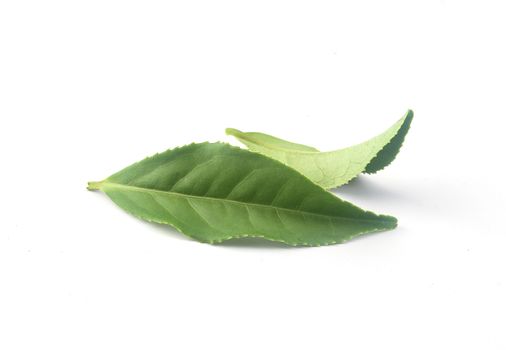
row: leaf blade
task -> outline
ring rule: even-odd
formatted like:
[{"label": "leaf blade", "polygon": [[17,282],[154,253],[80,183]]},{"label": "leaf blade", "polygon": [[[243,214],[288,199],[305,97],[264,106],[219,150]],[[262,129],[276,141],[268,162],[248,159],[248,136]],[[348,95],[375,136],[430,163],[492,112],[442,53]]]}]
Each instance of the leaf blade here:
[{"label": "leaf blade", "polygon": [[345,184],[361,173],[376,173],[392,163],[401,148],[413,118],[413,112],[409,109],[404,117],[395,123],[388,129],[382,133],[362,143],[343,149],[327,152],[321,152],[312,147],[294,143],[277,138],[266,134],[254,132],[244,132],[230,128],[226,129],[227,134],[235,137],[253,151],[263,154],[279,161],[295,169],[316,183],[325,188],[334,188]]},{"label": "leaf blade", "polygon": [[128,212],[142,219],[170,225],[189,236],[203,242],[216,243],[233,238],[248,237],[258,237],[293,245],[320,245],[340,243],[360,234],[395,228],[397,219],[368,212],[343,201],[312,183],[292,169],[276,161],[260,155],[223,144],[194,144],[174,150],[170,150],[132,165],[102,181],[91,186],[106,193],[116,204]]}]

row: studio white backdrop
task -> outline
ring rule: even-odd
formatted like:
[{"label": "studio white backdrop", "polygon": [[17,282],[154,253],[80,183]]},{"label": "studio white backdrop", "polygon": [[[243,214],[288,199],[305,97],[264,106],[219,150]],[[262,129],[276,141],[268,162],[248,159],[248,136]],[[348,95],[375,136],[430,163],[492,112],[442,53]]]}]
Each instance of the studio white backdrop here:
[{"label": "studio white backdrop", "polygon": [[[504,175],[506,71],[506,6],[503,1],[39,1],[0,1],[0,209],[0,349],[479,349],[506,349],[506,248]],[[397,159],[389,168],[333,191],[337,195],[370,210],[398,217],[398,229],[359,238],[345,244],[316,248],[293,248],[257,240],[237,241],[215,246],[195,242],[168,227],[146,223],[127,215],[102,194],[85,191],[87,181],[99,180],[144,157],[169,148],[200,141],[234,141],[223,134],[226,127],[265,132],[325,150],[348,146],[376,135],[401,117],[409,107],[416,113],[412,128]]]}]

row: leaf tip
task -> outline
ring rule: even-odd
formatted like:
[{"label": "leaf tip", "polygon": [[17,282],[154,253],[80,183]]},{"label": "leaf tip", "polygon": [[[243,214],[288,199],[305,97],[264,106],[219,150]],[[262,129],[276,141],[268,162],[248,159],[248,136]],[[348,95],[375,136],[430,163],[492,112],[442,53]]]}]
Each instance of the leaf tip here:
[{"label": "leaf tip", "polygon": [[387,228],[388,229],[395,229],[398,225],[398,219],[392,216],[382,215],[381,216],[384,221]]},{"label": "leaf tip", "polygon": [[414,111],[412,109],[408,109],[404,118],[405,119],[409,119],[410,121],[412,120],[414,115]]}]

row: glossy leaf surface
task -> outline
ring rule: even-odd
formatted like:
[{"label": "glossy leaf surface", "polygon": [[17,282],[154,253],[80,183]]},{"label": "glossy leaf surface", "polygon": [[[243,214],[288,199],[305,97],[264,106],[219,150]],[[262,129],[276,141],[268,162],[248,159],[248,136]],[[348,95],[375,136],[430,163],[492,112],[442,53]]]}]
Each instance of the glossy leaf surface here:
[{"label": "glossy leaf surface", "polygon": [[144,220],[171,225],[188,236],[203,242],[215,243],[234,238],[247,237],[259,237],[292,245],[308,245],[313,246],[340,243],[360,234],[396,228],[396,218],[379,215],[361,209],[336,197],[315,184],[294,170],[277,161],[259,154],[221,143],[200,143],[170,150],[145,159],[122,170],[103,181],[89,183],[89,190],[102,190],[119,206],[128,212]]}]

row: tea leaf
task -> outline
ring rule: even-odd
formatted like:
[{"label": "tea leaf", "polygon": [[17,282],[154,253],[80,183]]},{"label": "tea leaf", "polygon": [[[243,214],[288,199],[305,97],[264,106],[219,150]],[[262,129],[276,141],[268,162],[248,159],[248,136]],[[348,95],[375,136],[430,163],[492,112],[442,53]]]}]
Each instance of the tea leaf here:
[{"label": "tea leaf", "polygon": [[292,245],[305,245],[314,246],[340,243],[360,234],[395,228],[397,221],[394,217],[378,215],[361,209],[336,197],[310,181],[301,174],[277,161],[259,154],[221,143],[200,143],[166,151],[129,166],[101,182],[90,182],[87,189],[104,191],[119,207],[144,220],[170,225],[187,235],[202,242],[215,243],[234,238],[247,237],[259,237]]},{"label": "tea leaf", "polygon": [[347,183],[362,172],[371,174],[383,169],[394,160],[402,145],[413,118],[413,113],[410,109],[405,116],[380,135],[360,144],[339,150],[327,152],[321,152],[312,147],[286,141],[266,134],[255,132],[244,132],[230,128],[226,129],[226,133],[235,137],[253,151],[258,152],[282,162],[298,171],[316,183],[325,188],[335,188]]}]

